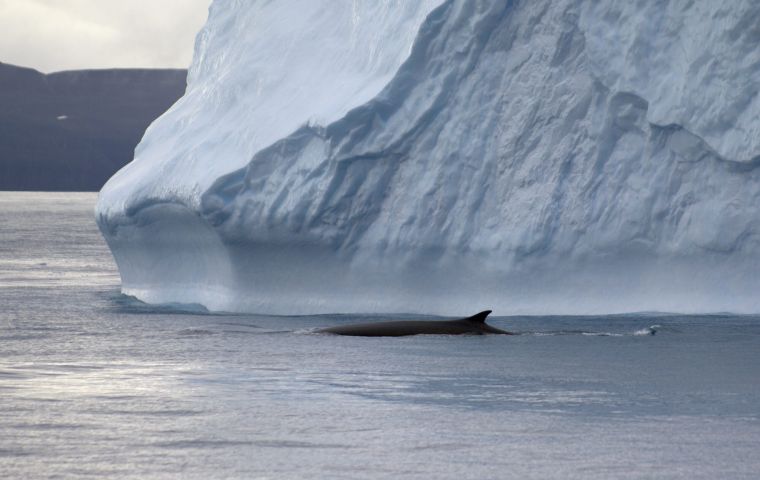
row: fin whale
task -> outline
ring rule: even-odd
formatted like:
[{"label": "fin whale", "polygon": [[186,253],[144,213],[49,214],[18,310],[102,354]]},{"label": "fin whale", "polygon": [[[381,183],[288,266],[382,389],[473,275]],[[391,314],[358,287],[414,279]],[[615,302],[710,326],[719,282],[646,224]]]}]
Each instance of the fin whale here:
[{"label": "fin whale", "polygon": [[484,322],[492,310],[486,310],[470,317],[455,320],[437,321],[402,321],[380,322],[347,325],[331,327],[317,330],[318,333],[330,333],[339,335],[377,337],[387,336],[391,337],[426,334],[460,335],[465,334],[473,335],[492,334],[500,334],[513,335],[513,333],[495,328]]}]

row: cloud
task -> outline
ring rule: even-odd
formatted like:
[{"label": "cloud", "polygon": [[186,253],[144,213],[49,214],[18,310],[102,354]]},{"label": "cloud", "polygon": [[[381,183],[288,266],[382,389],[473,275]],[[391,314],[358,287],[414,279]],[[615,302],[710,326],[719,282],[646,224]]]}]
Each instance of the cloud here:
[{"label": "cloud", "polygon": [[187,67],[191,60],[195,36],[206,21],[209,0],[0,0],[0,61],[35,68],[44,72],[74,69],[124,67]]}]

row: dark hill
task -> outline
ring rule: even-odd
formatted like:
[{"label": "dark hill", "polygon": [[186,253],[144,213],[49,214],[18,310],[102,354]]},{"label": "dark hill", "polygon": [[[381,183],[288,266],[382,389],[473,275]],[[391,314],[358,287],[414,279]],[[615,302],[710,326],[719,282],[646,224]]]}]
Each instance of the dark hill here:
[{"label": "dark hill", "polygon": [[31,69],[0,63],[0,190],[96,191],[121,167],[132,160],[134,149],[149,124],[171,106],[185,92],[186,70],[170,69],[124,69],[65,71],[46,75]]}]

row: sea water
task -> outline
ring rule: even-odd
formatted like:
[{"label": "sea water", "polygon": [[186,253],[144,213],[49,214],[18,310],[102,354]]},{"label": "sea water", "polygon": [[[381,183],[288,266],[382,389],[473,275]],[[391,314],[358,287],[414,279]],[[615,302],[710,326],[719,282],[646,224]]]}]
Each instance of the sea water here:
[{"label": "sea water", "polygon": [[[120,294],[118,271],[93,222],[94,194],[0,193],[0,478],[449,478],[453,479],[548,478],[758,478],[760,474],[760,316],[637,314],[585,317],[495,317],[490,324],[523,333],[517,336],[423,336],[399,338],[355,338],[312,333],[317,327],[389,317],[373,315],[331,315],[287,317],[211,314],[193,306],[150,306]],[[489,306],[473,305],[473,313]]]}]

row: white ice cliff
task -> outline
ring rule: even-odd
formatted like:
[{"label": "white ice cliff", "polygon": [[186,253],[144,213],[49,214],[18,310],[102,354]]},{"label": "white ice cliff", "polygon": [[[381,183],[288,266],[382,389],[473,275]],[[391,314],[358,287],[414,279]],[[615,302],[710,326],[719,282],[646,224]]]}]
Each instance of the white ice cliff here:
[{"label": "white ice cliff", "polygon": [[760,2],[672,2],[448,0],[309,0],[250,1],[216,0],[197,42],[186,95],[148,129],[130,164],[103,186],[96,211],[98,223],[119,265],[124,291],[148,302],[200,303],[213,310],[290,314],[329,312],[414,312],[462,314],[488,307],[498,313],[591,313],[652,310],[760,312]]}]

